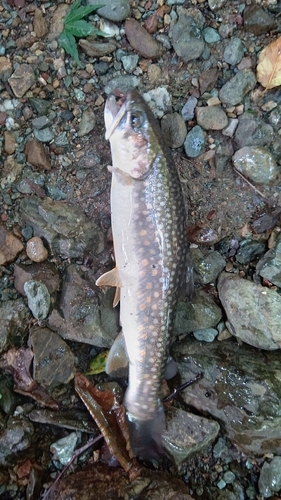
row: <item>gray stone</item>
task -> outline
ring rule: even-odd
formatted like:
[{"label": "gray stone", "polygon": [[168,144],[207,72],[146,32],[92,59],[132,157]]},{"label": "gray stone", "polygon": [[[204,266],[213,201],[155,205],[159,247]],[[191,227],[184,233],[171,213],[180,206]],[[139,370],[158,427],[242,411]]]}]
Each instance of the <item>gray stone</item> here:
[{"label": "gray stone", "polygon": [[111,94],[115,88],[120,89],[122,89],[122,91],[126,93],[135,88],[139,86],[140,80],[138,77],[131,75],[121,75],[115,77],[109,81],[106,85],[104,90],[106,94]]},{"label": "gray stone", "polygon": [[276,23],[274,17],[266,11],[259,5],[255,4],[246,6],[244,13],[244,31],[252,33],[257,36],[264,34],[262,33],[267,33],[273,29]]},{"label": "gray stone", "polygon": [[211,295],[208,294],[201,290],[196,293],[190,302],[179,302],[176,309],[176,313],[174,330],[175,334],[189,333],[204,328],[214,327],[218,324],[222,317],[222,312],[219,306],[214,301]]},{"label": "gray stone", "polygon": [[[97,13],[101,16],[112,21],[121,21],[127,18],[130,14],[130,4],[129,0],[104,0],[100,3],[104,6],[97,10]],[[89,4],[95,5],[97,3],[96,0],[89,0]]]},{"label": "gray stone", "polygon": [[204,107],[197,107],[195,111],[197,122],[199,126],[206,130],[221,130],[228,125],[228,118],[224,110],[219,106],[206,106]]},{"label": "gray stone", "polygon": [[187,131],[185,123],[182,117],[177,113],[169,113],[162,118],[161,125],[161,129],[165,138],[168,143],[170,148],[178,148],[182,146],[186,137]]},{"label": "gray stone", "polygon": [[24,290],[26,294],[28,302],[28,306],[32,313],[35,318],[39,320],[42,320],[46,318],[48,314],[50,306],[50,295],[47,288],[45,284],[39,281],[31,280],[24,283]]},{"label": "gray stone", "polygon": [[266,246],[265,243],[259,241],[249,240],[246,239],[241,242],[238,250],[235,256],[236,261],[240,263],[241,264],[247,264],[258,257],[260,257],[265,251]]},{"label": "gray stone", "polygon": [[37,112],[39,116],[45,115],[48,111],[51,105],[51,102],[45,99],[38,98],[34,97],[33,97],[29,99],[29,102],[33,109]]},{"label": "gray stone", "polygon": [[228,106],[240,104],[243,100],[246,95],[255,87],[256,82],[256,78],[254,72],[249,69],[244,69],[246,70],[236,72],[236,75],[226,82],[221,89],[219,93],[219,97],[222,103],[227,104]]},{"label": "gray stone", "polygon": [[218,334],[218,330],[217,330],[213,328],[205,328],[193,332],[194,337],[199,341],[209,342],[213,342],[216,337]]},{"label": "gray stone", "polygon": [[199,10],[191,8],[187,9],[180,7],[177,9],[178,15],[178,20],[172,30],[172,44],[174,49],[178,56],[186,62],[199,58],[203,53],[205,46],[202,34],[202,30],[205,20],[203,16]]},{"label": "gray stone", "polygon": [[83,112],[81,120],[79,124],[78,134],[79,138],[86,135],[94,129],[96,123],[96,119],[95,112],[90,109],[88,109]]},{"label": "gray stone", "polygon": [[68,346],[58,334],[46,328],[42,328],[34,327],[30,333],[29,342],[32,348],[34,354],[33,367],[33,379],[43,386],[53,388],[59,385],[68,383],[74,376],[74,356]]},{"label": "gray stone", "polygon": [[25,450],[30,447],[32,438],[34,431],[33,425],[28,419],[17,417],[11,416],[8,420],[5,428],[0,431],[0,465],[10,465],[14,463],[18,460],[18,455],[21,451]]},{"label": "gray stone", "polygon": [[79,435],[78,433],[73,432],[68,435],[60,439],[56,442],[51,444],[50,450],[53,454],[53,460],[57,460],[64,466],[68,464],[72,457],[76,446],[78,441]]},{"label": "gray stone", "polygon": [[217,437],[220,427],[218,423],[199,416],[195,415],[174,407],[170,407],[166,413],[166,419],[167,429],[163,436],[164,447],[172,457],[178,467],[183,462],[196,453],[208,447]]},{"label": "gray stone", "polygon": [[50,125],[50,121],[48,117],[44,115],[42,115],[32,120],[32,124],[33,128],[39,130],[45,128],[49,125]]},{"label": "gray stone", "polygon": [[200,155],[205,151],[206,145],[206,137],[205,133],[202,128],[198,125],[195,125],[188,133],[185,140],[184,145],[185,151],[187,156],[191,158],[194,158]]},{"label": "gray stone", "polygon": [[164,114],[170,110],[171,104],[171,96],[165,87],[157,87],[143,94],[143,96],[149,105],[152,110],[154,114],[157,118],[162,118]]},{"label": "gray stone", "polygon": [[217,42],[221,40],[221,38],[218,32],[218,31],[213,28],[208,26],[209,27],[204,28],[203,31],[203,35],[205,42],[209,44]]},{"label": "gray stone", "polygon": [[34,280],[43,282],[46,286],[51,296],[55,292],[59,289],[60,284],[60,280],[59,273],[55,265],[50,262],[46,261],[41,263],[33,263],[29,265],[21,264],[16,264],[14,267],[14,284],[15,288],[20,294],[25,295],[24,288],[24,283],[27,281]]},{"label": "gray stone", "polygon": [[0,303],[0,353],[4,352],[10,347],[15,344],[19,341],[23,341],[28,333],[28,329],[30,318],[31,320],[30,314],[22,298],[14,300],[9,300]]},{"label": "gray stone", "polygon": [[279,169],[275,160],[269,151],[265,148],[258,146],[246,146],[236,151],[232,158],[233,162],[236,169],[251,180],[258,183],[269,184],[277,179],[279,174]]},{"label": "gray stone", "polygon": [[273,128],[271,125],[256,117],[249,113],[246,112],[239,116],[238,121],[238,126],[235,133],[235,141],[239,149],[245,146],[252,146],[257,145],[262,146],[266,146],[274,140],[275,136]]},{"label": "gray stone", "polygon": [[51,142],[54,138],[54,132],[48,127],[41,129],[35,129],[34,131],[34,135],[38,141],[45,143]]},{"label": "gray stone", "polygon": [[271,350],[277,349],[281,347],[281,323],[280,319],[281,297],[276,291],[256,284],[250,281],[240,278],[236,275],[226,273],[222,273],[219,279],[218,286],[219,297],[228,319],[228,327],[231,333],[242,341],[260,349]]},{"label": "gray stone", "polygon": [[59,302],[58,309],[53,309],[48,319],[48,326],[55,331],[65,339],[86,343],[100,347],[111,347],[119,329],[118,325],[119,321],[117,310],[112,308],[114,289],[108,289],[107,292],[101,292],[98,296],[96,289],[93,285],[94,281],[86,275],[82,266],[69,265],[66,271]]},{"label": "gray stone", "polygon": [[198,100],[195,97],[191,96],[190,96],[187,101],[183,107],[181,112],[183,120],[186,121],[192,120],[194,117],[195,112],[195,108],[197,104]]},{"label": "gray stone", "polygon": [[200,382],[191,385],[182,392],[182,397],[187,405],[194,407],[198,412],[210,417],[220,423],[223,437],[227,437],[244,453],[251,456],[256,455],[263,456],[267,453],[281,454],[281,436],[280,432],[281,418],[280,414],[281,404],[280,378],[281,374],[280,367],[281,355],[280,351],[267,351],[261,352],[246,345],[240,346],[232,339],[210,343],[200,343],[187,335],[183,341],[174,343],[172,349],[172,355],[177,364],[182,383],[189,381],[201,371],[203,376]]},{"label": "gray stone", "polygon": [[262,467],[260,474],[260,477],[258,483],[260,493],[264,498],[268,498],[273,496],[274,494],[279,492],[281,488],[281,456],[276,456],[269,462],[265,462]]},{"label": "gray stone", "polygon": [[271,249],[267,253],[264,257],[261,268],[259,268],[259,275],[268,280],[275,285],[281,288],[281,235],[277,241],[275,248]]},{"label": "gray stone", "polygon": [[223,57],[225,62],[228,64],[233,65],[233,66],[239,64],[244,54],[244,47],[242,42],[240,38],[233,37],[225,48]]},{"label": "gray stone", "polygon": [[215,281],[220,273],[224,268],[226,264],[225,260],[218,251],[213,251],[205,255],[201,251],[199,248],[192,248],[191,251],[192,260],[195,272],[198,277],[200,283],[204,285]]},{"label": "gray stone", "polygon": [[135,69],[136,68],[138,63],[139,57],[137,54],[131,54],[133,55],[129,55],[121,57],[121,60],[125,71],[129,73],[132,73]]},{"label": "gray stone", "polygon": [[224,6],[226,2],[226,0],[208,0],[208,4],[210,9],[214,11],[218,10]]}]

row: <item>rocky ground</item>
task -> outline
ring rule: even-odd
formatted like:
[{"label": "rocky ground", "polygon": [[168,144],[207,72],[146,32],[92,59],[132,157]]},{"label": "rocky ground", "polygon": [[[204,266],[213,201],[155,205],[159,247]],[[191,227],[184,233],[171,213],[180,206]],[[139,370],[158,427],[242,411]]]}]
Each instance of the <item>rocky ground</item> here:
[{"label": "rocky ground", "polygon": [[[74,454],[94,436],[98,441],[72,461],[70,477],[66,474],[47,498],[156,498],[216,499],[221,500],[280,498],[281,482],[281,224],[281,197],[280,176],[281,154],[281,86],[265,89],[256,79],[260,51],[280,36],[281,3],[276,0],[163,0],[153,1],[103,0],[104,6],[85,18],[108,36],[77,38],[80,66],[57,44],[70,3],[21,0],[3,0],[0,9],[0,348],[0,498],[39,500]],[[112,290],[102,291],[95,286],[96,277],[113,265],[109,198],[111,153],[104,137],[103,107],[107,96],[115,87],[125,92],[136,86],[145,96],[159,120],[163,132],[172,149],[182,182],[187,214],[187,237],[191,244],[196,289],[192,300],[182,299],[177,306],[173,352],[179,371],[165,394],[201,373],[202,377],[167,404],[167,431],[164,442],[169,457],[158,463],[136,464],[120,453],[119,462],[138,473],[128,476],[112,459],[107,449],[114,449],[112,434],[103,432],[108,446],[101,446],[99,419],[90,396],[93,392],[79,373],[86,374],[98,394],[97,387],[121,401],[127,380],[109,378],[91,362],[111,346],[119,328],[118,311],[112,308]],[[280,72],[280,48],[269,72]],[[104,408],[104,418],[111,422]]]}]

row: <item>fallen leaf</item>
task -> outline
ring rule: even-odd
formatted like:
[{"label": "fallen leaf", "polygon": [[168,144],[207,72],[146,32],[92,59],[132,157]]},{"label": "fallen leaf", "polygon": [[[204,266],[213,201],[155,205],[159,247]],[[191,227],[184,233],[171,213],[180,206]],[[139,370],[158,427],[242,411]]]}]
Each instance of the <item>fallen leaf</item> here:
[{"label": "fallen leaf", "polygon": [[265,88],[267,90],[275,87],[281,85],[281,37],[280,37],[268,45],[260,52],[259,57],[259,62],[257,66],[257,79]]}]

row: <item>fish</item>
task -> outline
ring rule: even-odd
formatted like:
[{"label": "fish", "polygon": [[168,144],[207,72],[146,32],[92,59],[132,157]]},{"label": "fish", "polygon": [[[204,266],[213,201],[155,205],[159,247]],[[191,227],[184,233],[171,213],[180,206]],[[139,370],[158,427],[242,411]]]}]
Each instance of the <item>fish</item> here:
[{"label": "fish", "polygon": [[122,332],[112,349],[115,354],[119,343],[129,358],[129,380],[124,402],[130,435],[130,440],[134,454],[140,458],[154,458],[163,452],[163,434],[165,430],[165,421],[164,410],[161,400],[161,387],[169,355],[169,350],[173,329],[176,305],[180,288],[185,281],[187,265],[188,247],[185,228],[186,220],[185,206],[179,176],[170,150],[162,136],[158,123],[151,109],[139,92],[135,89],[128,92],[119,102],[115,95],[110,95],[106,102],[104,114],[106,133],[105,138],[110,141],[112,166],[108,167],[112,174],[111,189],[111,219],[116,267],[101,276],[95,283],[99,286],[116,286],[114,306],[120,301],[120,321]]}]

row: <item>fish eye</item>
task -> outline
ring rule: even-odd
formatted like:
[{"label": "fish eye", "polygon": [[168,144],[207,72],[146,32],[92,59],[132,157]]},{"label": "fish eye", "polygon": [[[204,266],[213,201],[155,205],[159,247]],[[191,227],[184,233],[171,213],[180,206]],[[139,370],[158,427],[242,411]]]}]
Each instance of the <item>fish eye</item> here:
[{"label": "fish eye", "polygon": [[142,126],[144,122],[144,118],[142,113],[137,111],[133,111],[130,118],[130,123],[133,129],[137,130],[138,129]]}]

